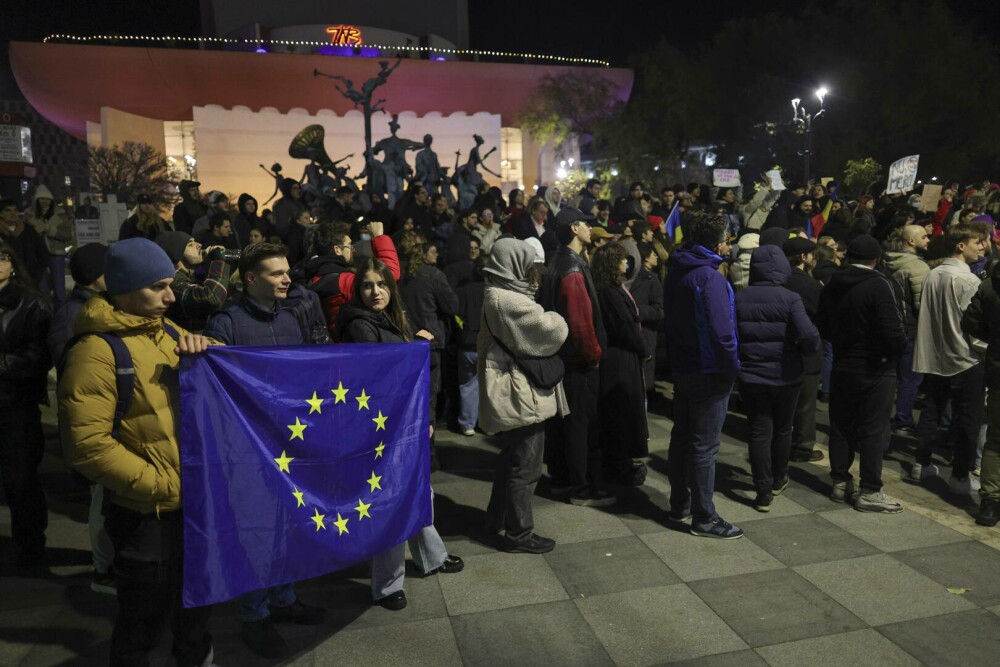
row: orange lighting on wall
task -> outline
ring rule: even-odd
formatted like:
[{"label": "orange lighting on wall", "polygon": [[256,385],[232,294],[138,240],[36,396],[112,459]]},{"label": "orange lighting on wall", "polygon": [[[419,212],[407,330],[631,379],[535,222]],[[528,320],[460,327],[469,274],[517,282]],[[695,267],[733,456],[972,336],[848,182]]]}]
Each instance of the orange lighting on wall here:
[{"label": "orange lighting on wall", "polygon": [[341,46],[353,46],[362,44],[362,34],[360,29],[351,25],[338,25],[326,27],[325,32],[331,35],[329,44]]}]

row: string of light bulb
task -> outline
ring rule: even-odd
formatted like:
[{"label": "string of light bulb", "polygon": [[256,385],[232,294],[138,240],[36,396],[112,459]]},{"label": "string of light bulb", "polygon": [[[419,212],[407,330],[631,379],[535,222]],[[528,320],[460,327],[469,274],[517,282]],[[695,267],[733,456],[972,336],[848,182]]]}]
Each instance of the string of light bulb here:
[{"label": "string of light bulb", "polygon": [[[135,35],[100,35],[82,36],[63,34],[51,34],[42,39],[43,43],[63,40],[77,42],[112,41],[173,42],[221,44],[233,44],[260,47],[275,45],[286,46],[310,46],[315,47],[332,46],[328,41],[284,40],[264,40],[212,37],[149,36]],[[415,52],[457,55],[483,56],[543,60],[566,63],[596,65],[610,68],[610,63],[605,60],[536,54],[449,48],[405,45],[388,45],[369,43],[363,43],[353,48],[376,48],[382,50],[403,50]]]}]

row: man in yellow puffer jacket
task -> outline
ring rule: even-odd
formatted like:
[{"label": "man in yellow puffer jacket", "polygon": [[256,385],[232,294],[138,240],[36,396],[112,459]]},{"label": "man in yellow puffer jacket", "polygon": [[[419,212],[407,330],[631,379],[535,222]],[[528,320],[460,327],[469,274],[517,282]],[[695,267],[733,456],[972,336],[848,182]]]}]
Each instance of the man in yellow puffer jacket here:
[{"label": "man in yellow puffer jacket", "polygon": [[[179,436],[179,355],[202,353],[213,340],[187,332],[163,318],[174,297],[170,287],[176,270],[164,251],[147,239],[135,238],[116,243],[107,251],[104,274],[108,292],[94,297],[83,306],[75,326],[76,333],[97,332],[119,335],[131,355],[135,374],[135,389],[117,439],[111,436],[117,399],[115,359],[109,343],[97,336],[85,337],[70,349],[58,389],[61,433],[66,462],[86,477],[106,488],[106,528],[115,548],[114,568],[118,581],[119,610],[111,642],[111,665],[145,665],[169,621],[173,631],[173,653],[178,665],[211,665],[212,643],[207,628],[210,607],[184,609],[180,603],[183,552],[182,535]],[[172,326],[179,335],[176,342],[163,326]]]}]

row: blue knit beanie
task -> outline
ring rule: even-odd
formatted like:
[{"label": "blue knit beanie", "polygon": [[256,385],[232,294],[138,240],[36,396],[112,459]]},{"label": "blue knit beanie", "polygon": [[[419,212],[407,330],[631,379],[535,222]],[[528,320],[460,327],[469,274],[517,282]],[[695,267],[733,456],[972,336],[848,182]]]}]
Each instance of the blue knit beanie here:
[{"label": "blue knit beanie", "polygon": [[162,248],[146,238],[130,238],[111,245],[105,257],[104,274],[108,296],[115,296],[141,289],[166,278],[174,278],[176,270],[174,265]]}]

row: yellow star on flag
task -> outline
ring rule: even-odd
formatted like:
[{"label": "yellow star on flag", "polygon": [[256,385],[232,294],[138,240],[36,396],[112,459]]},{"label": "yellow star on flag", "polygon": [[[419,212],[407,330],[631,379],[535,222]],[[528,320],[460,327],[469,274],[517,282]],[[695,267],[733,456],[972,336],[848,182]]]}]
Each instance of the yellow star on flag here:
[{"label": "yellow star on flag", "polygon": [[321,414],[321,407],[325,399],[318,398],[315,390],[311,399],[307,399],[306,401],[311,407],[309,414],[316,412]]},{"label": "yellow star on flag", "polygon": [[291,430],[292,434],[290,438],[290,441],[298,438],[304,441],[304,430],[309,425],[305,424],[301,424],[297,416],[295,425],[286,425]]},{"label": "yellow star on flag", "polygon": [[372,492],[377,489],[382,490],[379,483],[382,478],[381,476],[376,476],[373,470],[371,478],[367,480],[371,487],[370,491]]},{"label": "yellow star on flag", "polygon": [[330,391],[335,395],[335,404],[342,402],[346,403],[346,396],[348,392],[348,389],[343,387],[342,382],[338,382],[338,388]]},{"label": "yellow star on flag", "polygon": [[368,511],[372,504],[366,504],[359,498],[359,505],[354,508],[359,512],[359,520],[365,517],[372,518]]},{"label": "yellow star on flag", "polygon": [[287,457],[285,450],[283,450],[280,458],[275,458],[274,461],[278,464],[279,470],[290,474],[289,463],[295,460],[293,457]]},{"label": "yellow star on flag", "polygon": [[347,528],[348,519],[344,518],[338,513],[337,517],[337,521],[333,522],[337,527],[339,531],[338,535],[341,535],[345,533],[349,533],[349,530]]},{"label": "yellow star on flag", "polygon": [[[318,508],[314,508],[315,514],[310,519],[314,521],[316,525],[316,529],[317,533],[320,529],[326,529],[324,522],[325,515],[319,513]],[[339,519],[339,513],[338,516]]]},{"label": "yellow star on flag", "polygon": [[306,506],[303,498],[304,493],[296,488],[295,489],[292,495],[296,498],[297,502],[297,507]]},{"label": "yellow star on flag", "polygon": [[375,458],[381,458],[383,454],[383,451],[385,447],[384,442],[380,442],[380,443],[375,449]]},{"label": "yellow star on flag", "polygon": [[385,430],[385,422],[388,417],[383,415],[379,409],[378,417],[372,419],[372,421],[376,423],[376,431],[381,430]]},{"label": "yellow star on flag", "polygon": [[359,396],[355,397],[358,402],[358,406],[359,412],[362,408],[370,410],[368,403],[368,401],[371,397],[367,395],[364,388]]}]

